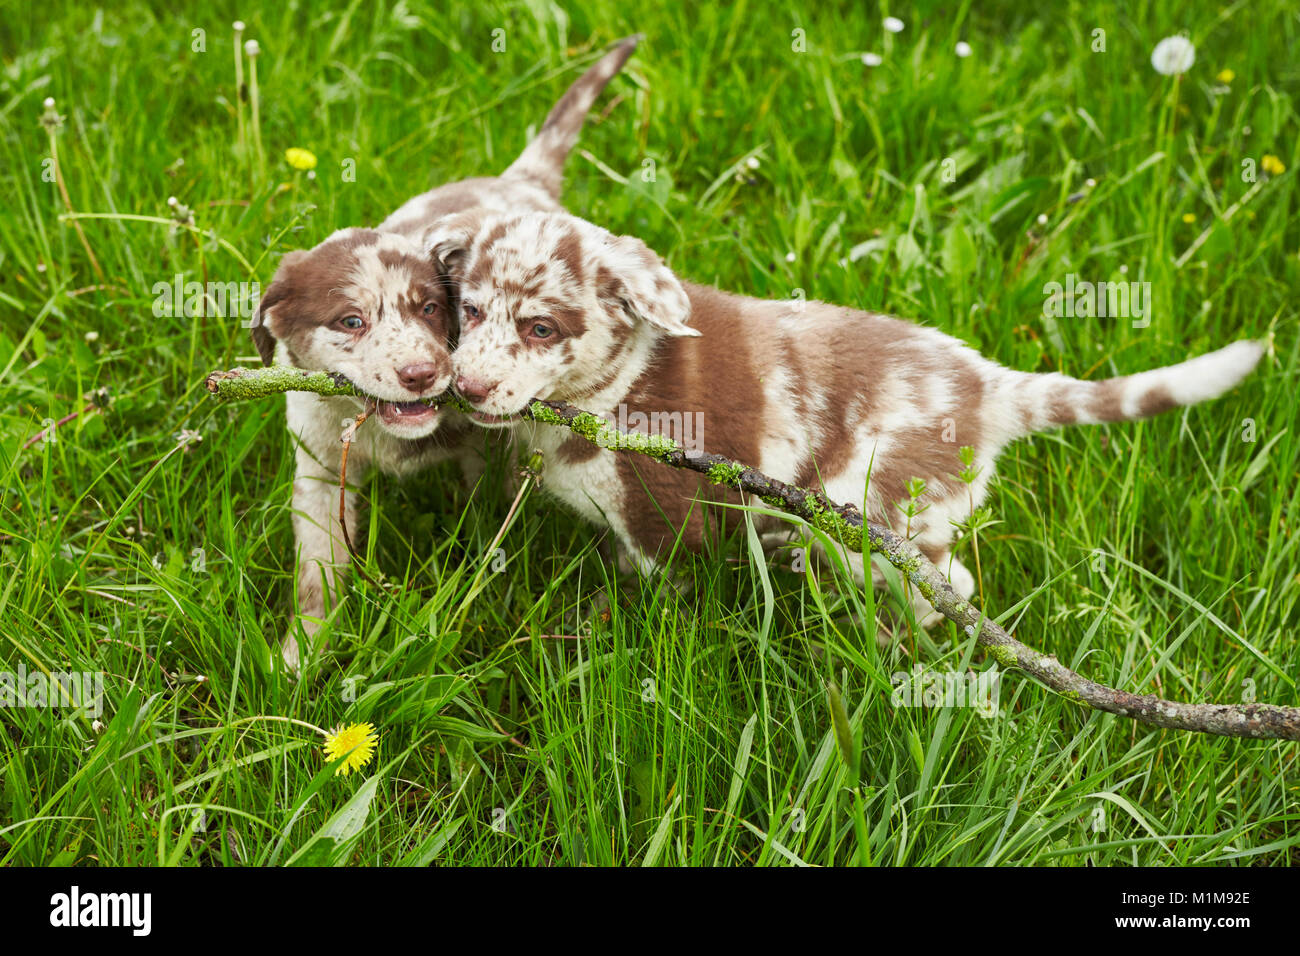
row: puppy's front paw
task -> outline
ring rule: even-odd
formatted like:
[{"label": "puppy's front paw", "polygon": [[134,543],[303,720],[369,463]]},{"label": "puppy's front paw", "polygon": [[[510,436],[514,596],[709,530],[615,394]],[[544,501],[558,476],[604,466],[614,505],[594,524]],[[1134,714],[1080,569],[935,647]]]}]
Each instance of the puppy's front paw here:
[{"label": "puppy's front paw", "polygon": [[280,649],[280,656],[287,672],[294,676],[298,675],[300,671],[301,658],[299,644],[295,636],[291,633],[284,637]]},{"label": "puppy's front paw", "polygon": [[320,649],[315,638],[322,625],[320,620],[299,615],[295,620],[284,637],[280,649],[280,655],[287,671],[295,677],[300,673],[303,663],[316,651]]}]

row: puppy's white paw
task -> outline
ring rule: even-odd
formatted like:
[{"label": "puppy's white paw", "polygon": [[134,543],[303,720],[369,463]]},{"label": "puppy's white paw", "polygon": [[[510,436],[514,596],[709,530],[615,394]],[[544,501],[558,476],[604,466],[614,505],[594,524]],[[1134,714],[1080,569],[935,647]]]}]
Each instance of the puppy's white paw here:
[{"label": "puppy's white paw", "polygon": [[[280,649],[280,656],[287,672],[296,677],[300,673],[304,660],[312,651],[313,639],[321,626],[321,622],[305,617],[298,617],[283,638]],[[303,638],[301,644],[299,638]]]},{"label": "puppy's white paw", "polygon": [[296,638],[291,634],[285,636],[280,648],[280,656],[287,672],[294,676],[298,675],[300,671],[301,661],[300,647]]}]

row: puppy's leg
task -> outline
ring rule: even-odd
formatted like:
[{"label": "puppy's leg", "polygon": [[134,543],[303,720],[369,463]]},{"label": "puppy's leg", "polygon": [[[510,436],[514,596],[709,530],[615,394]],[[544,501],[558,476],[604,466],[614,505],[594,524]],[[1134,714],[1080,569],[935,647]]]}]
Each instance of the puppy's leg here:
[{"label": "puppy's leg", "polygon": [[[293,523],[298,561],[297,586],[298,614],[296,623],[309,640],[316,635],[328,610],[339,598],[339,592],[350,558],[338,519],[339,499],[338,474],[323,466],[303,447],[297,450],[297,466],[293,489]],[[355,543],[358,536],[358,494],[349,487],[345,497],[345,513],[349,531]],[[282,655],[288,667],[296,672],[300,664],[301,651],[292,630],[283,643]]]},{"label": "puppy's leg", "polygon": [[458,448],[451,453],[460,471],[462,486],[468,490],[473,490],[482,478],[487,466],[490,449],[488,431],[477,430],[464,439]]}]

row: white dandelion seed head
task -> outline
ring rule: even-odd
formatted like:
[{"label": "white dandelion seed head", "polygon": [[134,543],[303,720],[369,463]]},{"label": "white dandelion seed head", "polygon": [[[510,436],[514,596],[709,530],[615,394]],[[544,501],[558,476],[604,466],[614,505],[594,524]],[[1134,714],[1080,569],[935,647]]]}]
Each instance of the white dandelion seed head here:
[{"label": "white dandelion seed head", "polygon": [[972,52],[970,45],[964,41],[959,41],[955,47],[955,53],[960,58],[965,58],[970,56]]},{"label": "white dandelion seed head", "polygon": [[1046,225],[1048,222],[1048,216],[1045,214],[1039,214],[1037,218],[1038,225]]},{"label": "white dandelion seed head", "polygon": [[787,253],[785,258],[788,263],[792,263],[796,261],[796,254],[792,251]]},{"label": "white dandelion seed head", "polygon": [[883,61],[882,57],[878,54],[873,52],[866,52],[861,55],[861,60],[863,64],[869,67],[876,67],[881,65]]},{"label": "white dandelion seed head", "polygon": [[1191,41],[1184,36],[1177,35],[1163,38],[1156,46],[1151,57],[1152,66],[1161,75],[1175,75],[1184,73],[1191,68],[1195,60],[1195,48]]},{"label": "white dandelion seed head", "polygon": [[47,109],[52,109],[55,105],[55,99],[52,97],[47,97],[43,102],[43,106]]},{"label": "white dandelion seed head", "polygon": [[177,207],[179,203],[177,197],[172,196],[167,199],[167,205],[173,209]]},{"label": "white dandelion seed head", "polygon": [[242,33],[245,28],[245,23],[241,20],[235,20],[232,25],[233,30],[237,33]]},{"label": "white dandelion seed head", "polygon": [[244,43],[245,53],[250,57],[257,57],[260,53],[260,46],[257,40],[251,39]]},{"label": "white dandelion seed head", "polygon": [[898,33],[904,30],[905,26],[902,20],[891,16],[884,18],[883,25],[886,30],[892,33]]},{"label": "white dandelion seed head", "polygon": [[760,161],[756,156],[751,156],[746,160],[746,164],[750,170],[759,169]]}]

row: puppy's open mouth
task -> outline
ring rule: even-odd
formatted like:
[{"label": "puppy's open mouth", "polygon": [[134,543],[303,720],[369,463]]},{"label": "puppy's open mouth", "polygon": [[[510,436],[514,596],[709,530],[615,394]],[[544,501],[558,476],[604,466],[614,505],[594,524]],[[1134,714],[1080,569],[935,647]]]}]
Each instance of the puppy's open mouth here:
[{"label": "puppy's open mouth", "polygon": [[387,425],[419,425],[428,423],[436,417],[439,411],[438,407],[420,401],[400,403],[380,401],[376,409],[382,422]]}]

